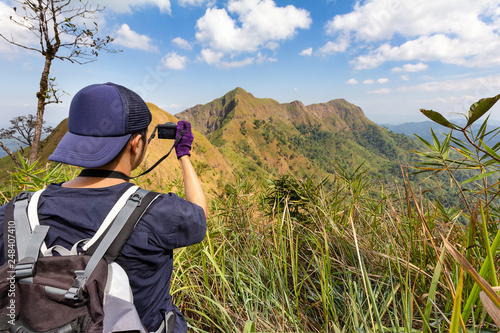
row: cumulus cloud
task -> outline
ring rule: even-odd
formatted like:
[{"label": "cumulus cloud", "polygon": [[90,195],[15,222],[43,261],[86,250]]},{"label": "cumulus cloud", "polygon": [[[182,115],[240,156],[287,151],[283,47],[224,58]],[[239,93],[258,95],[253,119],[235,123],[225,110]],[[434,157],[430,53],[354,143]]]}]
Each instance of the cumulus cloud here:
[{"label": "cumulus cloud", "polygon": [[186,40],[180,37],[173,38],[172,41],[170,41],[178,47],[185,50],[192,50],[192,44]]},{"label": "cumulus cloud", "polygon": [[374,82],[374,80],[372,79],[367,79],[362,82],[365,84],[373,84]]},{"label": "cumulus cloud", "polygon": [[347,81],[346,80],[346,84],[353,85],[360,83],[356,80],[357,79],[352,78],[350,79]]},{"label": "cumulus cloud", "polygon": [[329,55],[346,51],[349,45],[349,39],[344,36],[340,36],[335,42],[329,41],[323,46],[319,49],[319,53],[325,55]]},{"label": "cumulus cloud", "polygon": [[[225,8],[208,8],[203,16],[196,22],[196,39],[204,46],[206,50],[210,49],[213,54],[223,55],[218,59],[222,62],[222,57],[228,56],[232,59],[243,53],[255,53],[265,49],[276,50],[281,42],[294,37],[298,29],[308,29],[312,21],[309,14],[306,10],[297,8],[291,5],[284,7],[278,7],[273,0],[230,0]],[[230,61],[225,63],[251,63],[248,57],[240,61]],[[200,55],[200,59],[205,59],[206,52]]]},{"label": "cumulus cloud", "polygon": [[377,79],[377,82],[381,84],[384,84],[389,82],[389,79],[387,78],[381,78]]},{"label": "cumulus cloud", "polygon": [[95,4],[99,4],[101,6],[105,6],[107,10],[111,10],[119,13],[123,13],[132,14],[133,10],[134,9],[146,7],[157,7],[163,13],[171,14],[171,5],[170,0],[107,0],[103,1],[94,0],[90,1]]},{"label": "cumulus cloud", "polygon": [[218,52],[211,49],[203,49],[198,57],[199,61],[221,68],[226,68],[226,69],[242,67],[254,63],[254,58],[248,57],[242,60],[238,61],[227,61],[223,60],[224,54],[223,52]]},{"label": "cumulus cloud", "polygon": [[[487,67],[500,65],[500,55],[498,51],[500,44],[498,1],[492,0],[463,1],[447,0],[395,1],[387,0],[374,0],[363,2],[358,2],[350,13],[334,16],[325,26],[326,33],[339,39],[341,35],[348,43],[347,49],[355,52],[351,62],[355,69],[365,69],[377,67],[388,61],[420,61],[416,67],[407,67],[406,71],[414,71],[423,70],[422,62],[433,61],[472,67]],[[399,71],[405,71],[403,66]]]},{"label": "cumulus cloud", "polygon": [[180,55],[175,52],[172,52],[162,58],[161,61],[161,68],[167,68],[177,70],[181,70],[185,69],[186,64],[188,60],[187,57],[183,56]]},{"label": "cumulus cloud", "polygon": [[401,67],[396,67],[392,68],[392,71],[395,72],[416,72],[423,71],[428,69],[428,65],[420,62],[421,63],[413,64],[406,64]]},{"label": "cumulus cloud", "polygon": [[134,31],[130,29],[130,28],[127,24],[123,24],[115,33],[116,37],[113,43],[121,46],[134,49],[138,49],[150,52],[156,52],[158,49],[152,42],[151,38],[145,35],[141,35]]},{"label": "cumulus cloud", "polygon": [[305,49],[299,53],[299,55],[304,56],[311,56],[313,52],[313,48],[307,48],[309,49]]}]

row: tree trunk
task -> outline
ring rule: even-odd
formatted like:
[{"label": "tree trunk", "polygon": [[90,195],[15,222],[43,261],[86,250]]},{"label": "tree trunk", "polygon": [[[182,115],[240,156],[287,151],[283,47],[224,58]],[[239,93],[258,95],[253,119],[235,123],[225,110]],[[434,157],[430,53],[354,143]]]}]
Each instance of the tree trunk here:
[{"label": "tree trunk", "polygon": [[19,161],[18,160],[4,143],[0,141],[0,147],[10,156],[14,163],[15,163],[16,167],[21,168],[21,165]]},{"label": "tree trunk", "polygon": [[46,101],[46,95],[48,88],[49,84],[48,83],[51,64],[53,58],[47,53],[45,60],[45,63],[40,81],[40,90],[36,94],[38,99],[36,119],[35,129],[31,149],[29,160],[30,163],[34,163],[37,159],[43,123],[43,118],[45,109]]}]

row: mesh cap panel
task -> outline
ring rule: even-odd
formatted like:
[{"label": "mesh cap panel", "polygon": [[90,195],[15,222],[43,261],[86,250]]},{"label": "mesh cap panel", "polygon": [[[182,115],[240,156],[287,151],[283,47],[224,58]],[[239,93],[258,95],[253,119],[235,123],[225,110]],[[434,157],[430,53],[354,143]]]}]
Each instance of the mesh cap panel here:
[{"label": "mesh cap panel", "polygon": [[125,125],[126,132],[127,134],[138,132],[148,127],[151,121],[151,114],[146,104],[140,96],[136,93],[122,86],[115,84],[110,84],[117,88],[123,99],[125,112],[127,113],[125,119],[126,124]]}]

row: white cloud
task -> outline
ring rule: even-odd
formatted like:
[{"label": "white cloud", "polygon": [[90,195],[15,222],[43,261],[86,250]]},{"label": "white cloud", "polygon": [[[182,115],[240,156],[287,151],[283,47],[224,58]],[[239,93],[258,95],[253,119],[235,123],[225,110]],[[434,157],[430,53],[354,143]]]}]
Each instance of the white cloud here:
[{"label": "white cloud", "polygon": [[304,56],[311,56],[313,51],[313,48],[307,48],[309,49],[305,49],[299,53],[299,55]]},{"label": "white cloud", "polygon": [[[3,2],[0,2],[0,33],[10,40],[14,39],[15,42],[19,44],[37,48],[39,47],[39,41],[34,34],[27,29],[17,24],[13,23],[10,19],[10,17],[17,18],[17,16],[11,7]],[[21,51],[21,48],[10,44],[0,37],[0,54],[3,54],[7,59],[14,60],[16,55]]]},{"label": "white cloud", "polygon": [[377,79],[377,82],[381,84],[384,84],[389,82],[389,79],[387,78],[381,78]]},{"label": "white cloud", "polygon": [[347,81],[346,80],[346,84],[353,85],[360,83],[356,80],[357,79],[352,78],[350,79]]},{"label": "white cloud", "polygon": [[415,102],[422,104],[440,103],[447,104],[452,104],[465,103],[469,104],[469,105],[474,103],[478,100],[476,96],[466,95],[461,96],[439,97],[438,98],[430,99],[426,99],[416,100]]},{"label": "white cloud", "polygon": [[256,63],[259,64],[261,64],[265,62],[277,62],[278,59],[271,57],[267,57],[269,56],[262,54],[260,51],[257,55]]},{"label": "white cloud", "polygon": [[186,50],[192,50],[192,44],[186,40],[180,37],[173,38],[171,42],[180,48]]},{"label": "white cloud", "polygon": [[198,57],[198,60],[217,67],[222,68],[226,68],[226,69],[242,67],[254,63],[255,59],[248,57],[242,60],[238,61],[227,61],[223,60],[224,54],[223,52],[218,52],[211,49],[203,49]]},{"label": "white cloud", "polygon": [[384,89],[372,90],[374,91],[369,91],[369,93],[376,94],[386,94],[391,92],[391,89],[387,88],[382,88]]},{"label": "white cloud", "polygon": [[476,78],[466,78],[453,80],[435,81],[412,86],[407,86],[398,88],[398,91],[406,92],[411,91],[439,92],[446,91],[450,91],[454,92],[459,91],[465,91],[467,90],[476,92],[477,99],[485,97],[485,96],[490,97],[498,94],[498,90],[500,89],[500,75],[492,75]]},{"label": "white cloud", "polygon": [[368,80],[364,80],[363,83],[366,84],[373,84],[374,82],[374,80],[372,79],[366,79]]},{"label": "white cloud", "polygon": [[117,45],[123,46],[128,48],[144,50],[150,52],[155,52],[158,50],[156,46],[152,44],[151,38],[145,35],[141,35],[136,32],[131,30],[127,24],[123,24],[115,33],[116,37],[113,43]]},{"label": "white cloud", "polygon": [[397,72],[416,72],[423,71],[428,69],[428,65],[420,62],[421,63],[413,64],[406,64],[401,67],[395,67],[390,71]]},{"label": "white cloud", "polygon": [[132,14],[134,7],[134,9],[153,6],[158,7],[161,13],[171,13],[171,5],[170,0],[99,0],[93,0],[90,2],[106,7],[107,10],[111,10],[119,13],[123,13]]},{"label": "white cloud", "polygon": [[401,74],[400,79],[404,81],[409,81],[410,79],[408,75],[402,75]]},{"label": "white cloud", "polygon": [[[325,31],[332,36],[347,36],[348,46],[346,50],[354,51],[352,63],[356,69],[374,68],[388,61],[434,61],[472,67],[488,67],[500,65],[500,15],[498,15],[498,0],[479,0],[473,1],[439,0],[402,1],[382,0],[372,0],[363,2],[357,2],[352,12],[334,17],[325,25]],[[423,70],[418,66],[407,71]]]},{"label": "white cloud", "polygon": [[349,45],[349,41],[347,37],[345,36],[339,36],[335,42],[329,41],[323,46],[319,49],[319,54],[329,55],[346,51]]},{"label": "white cloud", "polygon": [[187,57],[179,55],[175,52],[172,52],[162,58],[161,61],[161,68],[167,68],[177,70],[181,70],[185,69],[186,64],[188,60]]},{"label": "white cloud", "polygon": [[[242,53],[255,53],[267,48],[273,50],[278,48],[280,42],[294,37],[298,29],[308,29],[312,21],[309,14],[306,10],[297,8],[291,5],[284,7],[277,7],[273,0],[230,0],[225,8],[220,9],[215,7],[207,9],[204,16],[199,19],[196,24],[196,38],[205,48],[223,56],[228,56],[232,59]],[[248,57],[240,61],[231,61],[225,63],[250,63]],[[204,59],[205,55],[201,54],[200,58]]]},{"label": "white cloud", "polygon": [[216,65],[221,62],[221,60],[224,55],[222,52],[217,52],[211,49],[202,49],[202,50],[199,57],[198,58],[199,60],[206,63],[210,65]]},{"label": "white cloud", "polygon": [[222,61],[219,65],[220,67],[228,69],[233,68],[237,68],[244,67],[248,65],[253,64],[255,61],[255,59],[250,57],[248,57],[238,61]]}]

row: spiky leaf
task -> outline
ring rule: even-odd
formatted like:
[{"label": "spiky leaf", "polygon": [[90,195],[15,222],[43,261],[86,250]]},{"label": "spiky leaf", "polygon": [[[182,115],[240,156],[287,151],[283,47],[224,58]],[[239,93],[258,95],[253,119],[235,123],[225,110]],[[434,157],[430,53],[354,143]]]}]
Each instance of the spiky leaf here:
[{"label": "spiky leaf", "polygon": [[430,110],[421,109],[420,111],[427,117],[433,121],[445,127],[447,127],[451,129],[458,129],[458,126],[455,125],[449,122],[446,118],[436,111]]}]

